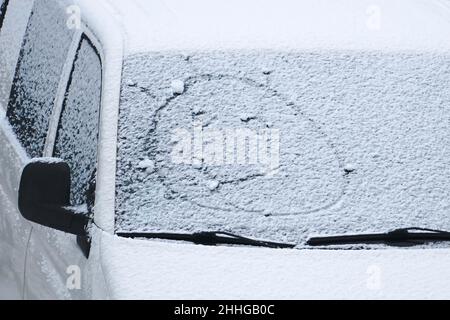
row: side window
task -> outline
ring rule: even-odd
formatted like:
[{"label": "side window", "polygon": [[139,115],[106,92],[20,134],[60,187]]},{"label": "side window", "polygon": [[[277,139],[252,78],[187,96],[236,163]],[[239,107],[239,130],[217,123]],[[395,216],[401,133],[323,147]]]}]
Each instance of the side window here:
[{"label": "side window", "polygon": [[6,14],[6,10],[8,5],[9,0],[0,0],[0,31],[2,28],[4,19]]},{"label": "side window", "polygon": [[90,41],[84,35],[78,49],[68,86],[57,132],[53,156],[64,160],[70,165],[72,177],[71,196],[71,203],[74,205],[80,205],[86,203],[86,193],[91,179],[96,172],[99,117],[99,111],[101,103],[102,73],[102,68],[100,56]]},{"label": "side window", "polygon": [[30,157],[38,157],[42,156],[51,115],[65,61],[72,41],[73,33],[66,25],[66,13],[57,0],[46,0],[44,1],[35,1],[24,39],[11,91],[7,112],[7,117],[15,133]]}]

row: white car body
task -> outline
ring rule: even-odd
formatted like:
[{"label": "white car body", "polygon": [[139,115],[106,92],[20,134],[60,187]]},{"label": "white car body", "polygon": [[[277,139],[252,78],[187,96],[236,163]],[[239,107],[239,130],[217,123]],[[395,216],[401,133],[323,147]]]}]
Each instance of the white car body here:
[{"label": "white car body", "polygon": [[[298,250],[219,246],[213,247],[163,241],[130,240],[115,236],[115,180],[118,118],[123,58],[134,53],[173,50],[282,49],[307,50],[313,48],[343,49],[347,50],[366,49],[385,51],[428,51],[450,54],[450,8],[445,1],[406,0],[379,0],[373,8],[373,1],[344,0],[340,1],[251,0],[247,1],[174,0],[160,1],[86,0],[60,1],[62,8],[79,8],[81,15],[80,28],[75,31],[74,38],[87,34],[99,50],[102,62],[103,82],[99,134],[97,184],[93,226],[91,230],[92,243],[89,258],[85,257],[76,242],[76,237],[26,221],[18,210],[18,190],[22,169],[30,160],[11,128],[5,115],[19,53],[34,0],[10,1],[3,27],[0,32],[0,255],[0,298],[19,299],[323,299],[383,299],[450,298],[450,249],[322,250]],[[51,157],[59,119],[55,116],[50,122],[43,157]],[[367,20],[372,11],[382,9],[383,28]],[[73,59],[67,58],[64,74],[69,72]],[[76,46],[72,46],[68,55],[75,55]],[[75,11],[68,9],[68,17]]]}]

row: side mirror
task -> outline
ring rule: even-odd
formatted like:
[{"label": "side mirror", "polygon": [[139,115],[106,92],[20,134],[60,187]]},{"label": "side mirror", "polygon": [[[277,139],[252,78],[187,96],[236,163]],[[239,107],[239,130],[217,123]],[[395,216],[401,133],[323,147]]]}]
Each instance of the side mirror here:
[{"label": "side mirror", "polygon": [[46,159],[34,159],[23,169],[19,191],[19,209],[23,217],[28,220],[44,226],[68,233],[80,236],[87,236],[86,228],[89,222],[88,216],[75,208],[70,207],[70,189],[71,183],[70,168],[67,163],[59,159],[50,158]]}]

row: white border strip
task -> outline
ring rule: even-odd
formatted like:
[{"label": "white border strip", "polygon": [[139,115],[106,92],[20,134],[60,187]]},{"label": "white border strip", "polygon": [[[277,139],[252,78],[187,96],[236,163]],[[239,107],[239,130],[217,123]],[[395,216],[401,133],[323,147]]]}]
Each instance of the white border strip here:
[{"label": "white border strip", "polygon": [[102,105],[100,115],[97,182],[96,197],[96,201],[94,209],[95,214],[94,219],[97,226],[108,233],[114,233],[115,215],[115,186],[118,119],[120,96],[123,58],[123,31],[119,26],[118,22],[113,18],[114,13],[103,2],[88,0],[75,0],[74,3],[80,7],[82,20],[99,41],[103,52],[103,78]]}]

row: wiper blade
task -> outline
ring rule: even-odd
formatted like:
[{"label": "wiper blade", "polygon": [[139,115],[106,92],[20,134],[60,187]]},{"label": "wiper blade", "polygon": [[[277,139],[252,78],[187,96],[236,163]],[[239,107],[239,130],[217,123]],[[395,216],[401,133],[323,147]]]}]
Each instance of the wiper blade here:
[{"label": "wiper blade", "polygon": [[117,236],[128,238],[162,239],[168,240],[192,242],[196,244],[213,246],[221,244],[243,245],[264,247],[271,248],[293,248],[297,246],[294,244],[282,243],[267,241],[257,240],[244,237],[227,232],[200,232],[188,234],[176,233],[128,233],[122,232],[117,234]]},{"label": "wiper blade", "polygon": [[450,232],[423,228],[405,228],[401,229],[397,229],[386,233],[370,234],[345,235],[339,236],[315,237],[311,238],[307,241],[307,245],[312,246],[348,245],[355,244],[385,244],[391,246],[396,246],[405,247],[418,245],[422,245],[428,242],[435,242],[450,241]]}]

